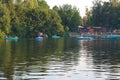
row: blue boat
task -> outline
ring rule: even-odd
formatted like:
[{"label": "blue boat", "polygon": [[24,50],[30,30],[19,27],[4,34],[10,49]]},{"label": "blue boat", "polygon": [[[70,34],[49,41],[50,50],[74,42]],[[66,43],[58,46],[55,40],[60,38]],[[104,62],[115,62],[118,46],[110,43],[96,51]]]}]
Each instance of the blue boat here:
[{"label": "blue boat", "polygon": [[91,37],[76,37],[77,40],[93,40],[93,38]]},{"label": "blue boat", "polygon": [[38,41],[43,40],[43,37],[37,37],[34,39]]}]

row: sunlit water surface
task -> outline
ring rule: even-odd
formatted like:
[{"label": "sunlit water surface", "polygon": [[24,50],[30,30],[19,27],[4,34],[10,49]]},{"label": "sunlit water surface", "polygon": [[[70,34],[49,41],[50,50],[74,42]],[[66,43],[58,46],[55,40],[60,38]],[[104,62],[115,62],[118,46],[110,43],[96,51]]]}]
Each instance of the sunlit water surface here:
[{"label": "sunlit water surface", "polygon": [[103,40],[83,41],[79,41],[73,38],[67,39],[62,38],[60,39],[45,39],[42,41],[28,40],[8,41],[0,40],[0,80],[120,80],[120,40]]}]

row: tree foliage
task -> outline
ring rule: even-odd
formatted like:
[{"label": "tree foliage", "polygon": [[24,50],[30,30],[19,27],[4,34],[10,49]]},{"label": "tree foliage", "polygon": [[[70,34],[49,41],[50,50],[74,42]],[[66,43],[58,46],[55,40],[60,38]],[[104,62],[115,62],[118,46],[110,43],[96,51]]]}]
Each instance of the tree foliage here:
[{"label": "tree foliage", "polygon": [[11,28],[10,23],[10,13],[6,5],[7,4],[1,4],[0,2],[0,28],[2,31],[3,32],[6,34],[9,34]]},{"label": "tree foliage", "polygon": [[[65,4],[65,5],[59,7],[58,12],[58,13],[62,20],[62,24],[66,27],[64,28],[68,27],[70,31],[76,31],[78,27],[81,23],[81,19],[78,9],[76,7],[72,7],[72,5]],[[56,9],[57,9],[57,8],[56,7]]]},{"label": "tree foliage", "polygon": [[[72,31],[76,31],[77,27],[81,24],[81,17],[80,17],[78,9],[75,7],[70,6],[72,5],[64,5],[60,7],[57,7],[57,6],[52,9],[51,9],[45,0],[0,0],[0,37],[2,37],[9,34],[9,35],[13,36],[26,37],[33,38],[31,37],[36,37],[38,32],[42,32],[48,35],[48,36],[57,35],[63,36],[65,32]],[[1,36],[2,35],[4,36]]]},{"label": "tree foliage", "polygon": [[99,0],[95,0],[93,4],[93,6],[91,10],[89,11],[90,13],[86,15],[86,19],[85,17],[84,20],[85,25],[86,25],[89,26],[87,25],[99,26],[108,28],[112,29],[116,29],[120,28],[120,14],[119,16],[120,12],[120,1],[118,0],[109,0],[108,2]]}]

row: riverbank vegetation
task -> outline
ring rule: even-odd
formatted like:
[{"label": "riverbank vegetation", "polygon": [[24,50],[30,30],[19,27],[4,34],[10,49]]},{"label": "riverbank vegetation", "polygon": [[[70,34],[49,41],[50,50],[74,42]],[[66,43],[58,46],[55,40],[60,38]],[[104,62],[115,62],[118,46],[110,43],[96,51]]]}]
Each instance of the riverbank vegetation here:
[{"label": "riverbank vegetation", "polygon": [[110,0],[107,2],[99,0],[94,0],[93,5],[94,6],[90,9],[86,8],[86,16],[85,16],[82,18],[79,13],[79,9],[77,9],[77,7],[67,4],[65,4],[61,6],[55,6],[51,9],[45,0],[0,0],[0,38],[4,38],[7,35],[16,36],[26,38],[33,38],[37,36],[38,32],[41,32],[46,34],[49,36],[56,35],[63,36],[69,33],[70,32],[76,32],[77,30],[79,25],[86,26],[99,26],[107,28],[115,29],[119,29],[120,27],[120,1],[118,0]]},{"label": "riverbank vegetation", "polygon": [[78,9],[75,7],[70,6],[72,5],[67,5],[67,4],[60,7],[57,7],[57,6],[52,9],[51,10],[48,4],[47,4],[45,0],[14,0],[0,0],[0,38],[2,38],[6,35],[17,36],[21,37],[30,38],[37,36],[38,31],[39,32],[42,32],[48,35],[48,36],[57,35],[63,36],[63,35],[68,33],[70,29],[72,32],[72,26],[73,28],[73,29],[77,29],[77,26],[81,24],[80,23],[81,18],[79,14]]},{"label": "riverbank vegetation", "polygon": [[120,29],[120,0],[110,0],[106,2],[107,1],[95,0],[93,3],[93,7],[89,10],[90,9],[86,9],[86,15],[83,19],[84,24],[83,22],[83,24],[86,26],[92,25],[95,26],[99,26],[111,29],[111,30],[116,29]]}]

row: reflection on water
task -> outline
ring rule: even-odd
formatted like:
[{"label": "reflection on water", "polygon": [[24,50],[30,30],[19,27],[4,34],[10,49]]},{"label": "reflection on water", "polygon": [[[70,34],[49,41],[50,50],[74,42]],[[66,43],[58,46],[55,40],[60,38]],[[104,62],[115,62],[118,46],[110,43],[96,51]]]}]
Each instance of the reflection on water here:
[{"label": "reflection on water", "polygon": [[43,41],[27,40],[20,40],[16,42],[14,41],[8,41],[0,40],[0,80],[119,80],[120,78],[120,41],[118,40],[104,40],[84,41],[79,41],[75,39],[72,38],[68,39],[60,38],[62,39],[44,39]]}]

